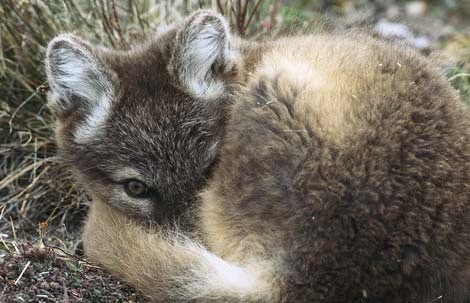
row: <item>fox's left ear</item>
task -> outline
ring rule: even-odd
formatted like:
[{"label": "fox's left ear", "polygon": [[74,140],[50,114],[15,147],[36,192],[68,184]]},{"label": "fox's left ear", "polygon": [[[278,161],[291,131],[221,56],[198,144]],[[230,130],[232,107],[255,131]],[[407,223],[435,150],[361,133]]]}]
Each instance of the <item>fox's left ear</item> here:
[{"label": "fox's left ear", "polygon": [[232,71],[238,60],[238,55],[236,51],[231,48],[231,38],[228,24],[224,17],[217,13],[210,11],[202,10],[195,13],[187,19],[182,28],[177,35],[171,59],[168,67],[170,73],[178,83],[181,88],[193,96],[205,99],[213,99],[221,96],[225,89],[223,81],[221,79],[225,73]]}]

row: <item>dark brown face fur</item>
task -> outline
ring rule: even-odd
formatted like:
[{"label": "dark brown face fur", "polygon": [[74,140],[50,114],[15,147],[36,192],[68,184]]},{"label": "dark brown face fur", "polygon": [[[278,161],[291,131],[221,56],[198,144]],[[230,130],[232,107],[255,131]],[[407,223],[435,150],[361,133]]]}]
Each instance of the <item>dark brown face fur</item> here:
[{"label": "dark brown face fur", "polygon": [[122,187],[122,180],[112,177],[117,169],[131,167],[139,172],[140,178],[155,193],[150,198],[153,204],[152,218],[159,222],[167,218],[179,217],[183,211],[187,210],[196,190],[202,186],[209,171],[210,165],[214,159],[216,146],[221,135],[224,114],[222,106],[208,108],[176,88],[168,81],[169,77],[164,66],[163,56],[153,51],[159,61],[146,64],[133,58],[124,62],[123,66],[115,67],[121,90],[120,98],[113,105],[112,113],[104,126],[104,132],[95,138],[92,142],[78,146],[72,142],[63,148],[63,157],[80,169],[80,173],[86,176],[87,183],[93,182],[92,188],[98,188],[96,194],[118,206],[120,201],[113,201],[112,196],[100,190],[112,186]]},{"label": "dark brown face fur", "polygon": [[[108,202],[134,217],[153,220],[158,223],[181,221],[189,212],[197,190],[201,188],[209,174],[222,133],[228,96],[227,91],[207,99],[201,93],[196,96],[181,81],[191,80],[192,74],[185,71],[187,53],[175,55],[175,48],[181,49],[185,47],[191,51],[190,43],[197,38],[200,20],[190,20],[185,23],[171,29],[157,37],[152,42],[128,52],[96,49],[74,36],[64,38],[63,41],[51,42],[48,60],[49,80],[52,84],[51,106],[58,118],[57,137],[62,157],[71,166],[93,197]],[[91,132],[85,131],[86,139],[77,139],[80,126],[89,123],[88,119],[95,119],[94,109],[101,101],[102,95],[109,100],[110,105],[103,121],[97,125],[91,124]],[[67,66],[69,58],[93,64],[76,83],[69,84],[70,79],[62,80],[63,75],[69,77],[73,71]],[[150,194],[143,198],[134,198],[125,195],[124,184],[131,179],[140,181],[148,187]],[[93,90],[86,95],[74,91],[74,85],[80,86],[88,81],[92,87],[101,81],[107,90],[101,95]],[[195,79],[193,83],[202,84],[208,81],[207,88],[217,82],[210,77],[223,77],[223,70],[219,75],[205,74],[203,79]],[[214,64],[223,65],[223,58],[214,58]],[[88,95],[98,95],[100,100],[89,100]],[[184,73],[186,78],[179,81],[179,73]],[[209,66],[208,74],[214,68]],[[212,15],[212,22],[217,22]],[[190,57],[193,61],[199,58]]]}]

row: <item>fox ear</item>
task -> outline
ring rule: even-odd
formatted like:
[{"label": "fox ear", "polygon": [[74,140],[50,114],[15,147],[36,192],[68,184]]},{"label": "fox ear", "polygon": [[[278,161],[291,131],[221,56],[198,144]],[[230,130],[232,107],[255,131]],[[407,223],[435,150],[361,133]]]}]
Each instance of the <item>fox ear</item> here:
[{"label": "fox ear", "polygon": [[201,10],[197,12],[188,18],[177,35],[173,53],[169,65],[169,71],[182,89],[193,96],[208,99],[213,99],[221,96],[224,90],[224,84],[220,78],[224,74],[229,72],[233,69],[237,62],[237,52],[230,48],[230,42],[231,38],[228,25],[226,21],[220,14],[210,11]]},{"label": "fox ear", "polygon": [[106,107],[110,100],[114,94],[114,90],[109,77],[105,70],[103,65],[93,52],[93,48],[87,43],[75,36],[70,34],[63,34],[55,38],[48,44],[45,63],[47,77],[50,88],[49,105],[54,113],[62,116],[71,110],[86,106],[88,110],[97,106],[101,108]]}]

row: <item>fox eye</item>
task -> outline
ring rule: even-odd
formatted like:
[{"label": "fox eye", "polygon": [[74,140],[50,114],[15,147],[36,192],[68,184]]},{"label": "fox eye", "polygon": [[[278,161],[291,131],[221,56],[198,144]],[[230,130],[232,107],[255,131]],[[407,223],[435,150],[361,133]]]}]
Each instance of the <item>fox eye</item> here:
[{"label": "fox eye", "polygon": [[142,182],[134,179],[131,179],[124,182],[124,189],[127,194],[132,197],[137,198],[143,198],[148,196],[150,191],[148,187]]}]

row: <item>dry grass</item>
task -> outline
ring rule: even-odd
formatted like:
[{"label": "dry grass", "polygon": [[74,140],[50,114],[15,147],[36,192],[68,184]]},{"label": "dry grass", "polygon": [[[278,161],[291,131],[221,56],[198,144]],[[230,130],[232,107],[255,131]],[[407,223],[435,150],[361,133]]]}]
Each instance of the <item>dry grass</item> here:
[{"label": "dry grass", "polygon": [[466,34],[458,35],[452,38],[445,46],[445,50],[448,54],[454,58],[456,58],[454,66],[450,67],[447,71],[447,75],[449,79],[453,86],[457,89],[464,100],[470,107],[470,34]]}]

